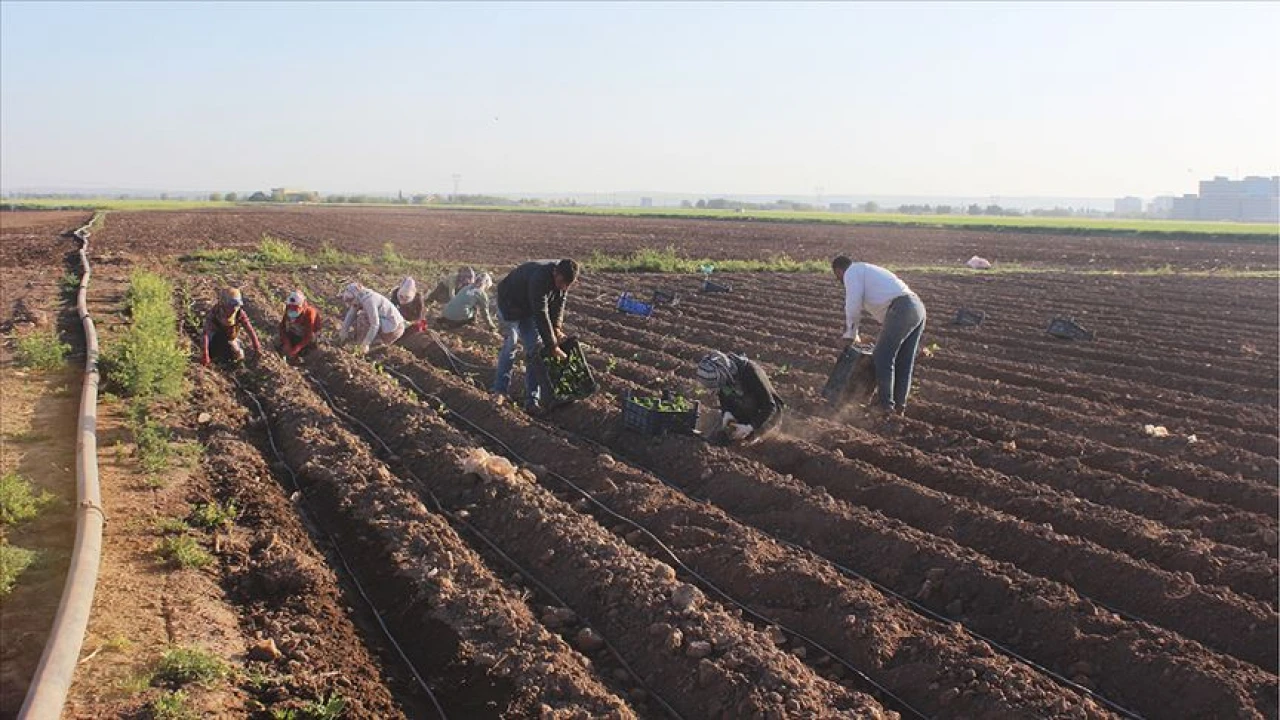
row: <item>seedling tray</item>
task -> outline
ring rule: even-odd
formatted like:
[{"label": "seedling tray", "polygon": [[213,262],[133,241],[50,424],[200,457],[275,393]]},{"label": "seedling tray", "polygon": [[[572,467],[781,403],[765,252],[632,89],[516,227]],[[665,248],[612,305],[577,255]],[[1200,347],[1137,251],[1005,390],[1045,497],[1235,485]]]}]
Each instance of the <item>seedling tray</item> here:
[{"label": "seedling tray", "polygon": [[696,430],[700,404],[698,401],[691,401],[665,390],[662,395],[657,397],[638,395],[628,392],[623,399],[623,423],[625,428],[650,435],[673,434],[695,434]]}]

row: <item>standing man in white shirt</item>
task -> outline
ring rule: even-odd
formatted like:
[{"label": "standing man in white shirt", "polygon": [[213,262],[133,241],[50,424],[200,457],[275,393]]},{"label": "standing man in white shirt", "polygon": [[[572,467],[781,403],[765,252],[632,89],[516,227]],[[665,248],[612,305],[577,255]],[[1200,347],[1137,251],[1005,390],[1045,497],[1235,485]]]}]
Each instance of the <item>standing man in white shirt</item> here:
[{"label": "standing man in white shirt", "polygon": [[910,390],[915,359],[926,320],[925,307],[917,295],[900,279],[887,269],[868,263],[854,263],[848,256],[838,256],[832,262],[832,271],[845,289],[846,332],[842,337],[850,343],[860,342],[858,325],[864,311],[883,325],[871,356],[876,369],[878,408],[883,413],[904,413]]}]

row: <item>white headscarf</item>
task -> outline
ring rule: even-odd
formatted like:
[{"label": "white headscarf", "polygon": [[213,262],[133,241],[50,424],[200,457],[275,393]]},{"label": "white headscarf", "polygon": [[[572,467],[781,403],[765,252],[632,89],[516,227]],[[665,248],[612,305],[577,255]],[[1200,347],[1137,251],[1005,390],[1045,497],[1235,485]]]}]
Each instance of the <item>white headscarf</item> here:
[{"label": "white headscarf", "polygon": [[397,298],[400,303],[407,303],[413,301],[417,292],[415,280],[411,277],[405,277],[398,289]]},{"label": "white headscarf", "polygon": [[344,302],[350,305],[356,303],[364,288],[359,282],[350,282],[345,286],[341,292],[340,297]]}]

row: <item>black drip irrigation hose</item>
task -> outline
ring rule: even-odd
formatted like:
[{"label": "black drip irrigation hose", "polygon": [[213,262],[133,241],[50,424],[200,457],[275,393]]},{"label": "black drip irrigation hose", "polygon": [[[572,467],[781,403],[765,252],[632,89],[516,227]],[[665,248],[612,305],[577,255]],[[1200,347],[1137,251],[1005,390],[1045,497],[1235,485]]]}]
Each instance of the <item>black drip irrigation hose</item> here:
[{"label": "black drip irrigation hose", "polygon": [[[456,513],[447,510],[439,499],[419,477],[405,463],[400,463],[402,469],[428,497],[440,515],[457,523],[484,543],[507,564],[540,588],[549,597],[564,607],[570,607],[568,603],[526,568],[508,555],[488,536]],[[333,412],[347,422],[359,426],[367,435],[381,446],[388,456],[397,455],[381,437],[368,425],[361,420],[339,408],[323,382],[304,370],[303,374],[315,385]],[[662,706],[675,720],[685,720],[664,698],[645,683],[643,679],[626,661],[612,643],[602,637],[605,647],[626,671],[634,677],[644,690]]]},{"label": "black drip irrigation hose", "polygon": [[285,459],[281,450],[277,445],[263,406],[255,394],[246,388],[232,372],[228,374],[237,388],[253,402],[262,418],[269,445],[278,462],[284,467],[289,477],[292,493],[296,493],[301,500],[304,507],[299,508],[301,515],[311,515],[311,523],[322,533],[363,600],[376,620],[383,633],[430,701],[441,720],[448,720],[448,716],[444,710],[435,694],[418,670],[390,629],[348,562],[335,538],[318,523],[315,515],[307,512],[305,508],[306,494],[299,485],[296,474]]},{"label": "black drip irrigation hose", "polygon": [[[733,597],[714,583],[684,563],[673,550],[650,531],[633,520],[616,512],[584,489],[558,473],[548,468],[545,472],[578,493],[609,516],[640,532],[652,542],[679,568],[715,594],[762,624],[775,626],[808,643],[844,667],[865,683],[915,717],[924,718],[930,717],[917,709],[831,650],[812,638],[758,612]],[[405,382],[421,397],[433,399],[443,409],[446,416],[455,418],[502,448],[512,457],[527,466],[531,463],[499,438],[450,408],[439,396],[424,391],[410,378],[384,366],[383,370]]]},{"label": "black drip irrigation hose", "polygon": [[[1143,720],[1143,716],[1105,697],[1026,657],[998,642],[979,633],[960,621],[942,615],[854,570],[822,556],[818,556],[844,574],[866,582],[882,593],[899,600],[922,615],[945,623],[958,625],[970,636],[987,644],[1000,653],[1045,675],[1061,686],[1088,696],[1120,714],[1134,720]],[[615,456],[620,457],[629,464],[644,471],[675,491],[698,502],[710,502],[695,498],[676,484],[631,458],[590,439],[578,435],[580,439]],[[448,407],[439,397],[421,390],[413,381],[402,374],[384,367],[388,372],[406,382],[422,396],[434,398],[448,413],[487,436],[519,458],[506,444]],[[635,522],[616,514],[585,491],[549,469],[548,473],[573,488],[610,514],[642,531],[675,559],[674,553]],[[800,633],[792,633],[810,643],[875,687],[881,687],[831,651]],[[1086,596],[1080,596],[1122,617],[1142,622],[1140,618],[1115,610]],[[786,540],[774,537],[779,543],[808,554],[813,552]],[[703,580],[676,559],[678,564],[693,576]],[[921,717],[926,717],[904,702],[904,706]],[[763,617],[744,607],[745,611],[756,617]],[[741,607],[740,603],[724,595],[731,602]],[[740,522],[736,517],[726,511],[727,515]],[[889,697],[897,697],[886,691]]]}]

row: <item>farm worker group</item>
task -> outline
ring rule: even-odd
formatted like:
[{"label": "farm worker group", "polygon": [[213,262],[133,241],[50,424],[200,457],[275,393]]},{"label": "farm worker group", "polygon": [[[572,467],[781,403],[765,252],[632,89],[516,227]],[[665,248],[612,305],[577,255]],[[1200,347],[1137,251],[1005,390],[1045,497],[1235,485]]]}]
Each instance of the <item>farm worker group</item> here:
[{"label": "farm worker group", "polygon": [[[563,321],[568,293],[579,277],[579,264],[573,259],[528,261],[512,269],[497,285],[497,324],[489,312],[489,294],[493,277],[466,266],[440,279],[430,294],[422,296],[413,277],[407,277],[386,296],[353,281],[344,286],[339,295],[346,308],[339,335],[364,355],[375,344],[393,345],[408,331],[425,331],[428,303],[444,304],[436,324],[452,329],[479,321],[502,337],[491,393],[507,396],[519,345],[524,351],[525,378],[523,407],[531,414],[544,413],[551,395],[542,357],[565,359]],[[833,259],[830,268],[845,292],[843,340],[850,344],[860,343],[859,325],[865,313],[880,322],[881,329],[871,355],[876,370],[877,398],[872,410],[885,415],[904,412],[910,392],[915,359],[926,322],[925,306],[909,286],[889,270],[841,255]],[[754,442],[777,429],[786,407],[762,367],[742,354],[714,351],[701,358],[696,367],[696,379],[717,396],[720,414],[709,438],[714,442]],[[261,352],[258,337],[243,307],[244,301],[239,289],[226,288],[204,322],[202,362],[207,365],[214,356],[239,363],[246,356],[239,332],[247,332],[255,352]],[[297,289],[288,295],[280,325],[280,343],[283,354],[293,360],[315,346],[321,324],[319,310]]]}]

